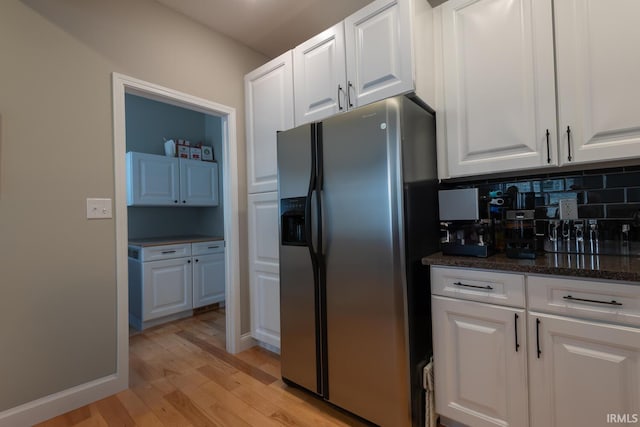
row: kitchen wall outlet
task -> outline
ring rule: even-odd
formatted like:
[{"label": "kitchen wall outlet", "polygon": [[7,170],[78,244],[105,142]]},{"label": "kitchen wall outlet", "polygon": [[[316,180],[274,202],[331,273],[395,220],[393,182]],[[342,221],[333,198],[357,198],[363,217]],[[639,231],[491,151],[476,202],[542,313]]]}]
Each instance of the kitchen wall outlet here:
[{"label": "kitchen wall outlet", "polygon": [[578,215],[577,200],[575,199],[559,199],[559,219],[573,220],[578,219]]},{"label": "kitchen wall outlet", "polygon": [[112,200],[109,198],[87,198],[87,219],[105,219],[112,218]]}]

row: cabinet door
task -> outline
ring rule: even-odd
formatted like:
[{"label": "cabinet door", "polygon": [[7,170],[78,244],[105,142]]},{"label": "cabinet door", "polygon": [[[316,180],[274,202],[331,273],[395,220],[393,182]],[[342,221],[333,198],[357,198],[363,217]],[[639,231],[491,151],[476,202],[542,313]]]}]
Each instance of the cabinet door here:
[{"label": "cabinet door", "polygon": [[178,159],[164,156],[132,152],[128,152],[126,157],[127,175],[127,202],[129,206],[162,206],[178,204],[178,189],[179,176]]},{"label": "cabinet door", "polygon": [[636,0],[556,0],[554,4],[556,25],[556,42],[560,144],[562,152],[561,162],[566,163],[622,159],[640,156],[640,57],[637,53],[640,30],[637,19],[640,15],[640,3]]},{"label": "cabinet door", "polygon": [[306,123],[323,119],[346,109],[346,73],[344,43],[344,26],[341,22],[298,46],[293,50],[294,72],[295,120],[296,126]]},{"label": "cabinet door", "polygon": [[473,427],[515,426],[520,427],[528,425],[528,411],[526,366],[525,311],[511,308],[436,296],[432,296],[432,310],[435,384],[436,394],[436,412],[447,417]]},{"label": "cabinet door", "polygon": [[345,36],[346,44],[348,99],[348,108],[360,106],[414,89],[414,78],[411,15],[411,1],[397,0],[376,0],[345,19]]},{"label": "cabinet door", "polygon": [[529,354],[531,423],[533,427],[566,427],[603,426],[611,423],[607,414],[637,414],[640,406],[640,329],[585,321],[531,312],[529,316]]},{"label": "cabinet door", "polygon": [[557,164],[557,150],[552,17],[551,0],[450,0],[442,6],[442,34],[445,134],[449,173],[450,177],[532,168]]},{"label": "cabinet door", "polygon": [[280,298],[279,275],[279,235],[277,193],[273,192],[263,194],[249,195],[248,199],[250,284],[251,299],[251,325],[252,335],[255,339],[280,348]]},{"label": "cabinet door", "polygon": [[143,321],[149,320],[192,309],[192,277],[191,258],[179,258],[170,260],[147,262],[143,264]]},{"label": "cabinet door", "polygon": [[289,129],[294,126],[292,56],[291,50],[255,70],[245,76],[246,125],[248,192],[255,193],[277,190],[276,132]]},{"label": "cabinet door", "polygon": [[217,163],[197,160],[179,159],[180,173],[180,204],[194,206],[217,206],[219,202],[218,175],[218,168]]},{"label": "cabinet door", "polygon": [[193,265],[193,307],[195,308],[215,303],[221,302],[225,300],[225,256],[223,252],[218,254],[202,255],[192,257]]}]

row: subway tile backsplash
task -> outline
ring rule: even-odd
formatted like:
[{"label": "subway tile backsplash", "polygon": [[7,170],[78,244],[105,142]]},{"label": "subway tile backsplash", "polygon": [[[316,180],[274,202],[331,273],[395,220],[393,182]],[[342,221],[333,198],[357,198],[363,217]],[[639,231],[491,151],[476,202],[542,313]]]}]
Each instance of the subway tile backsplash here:
[{"label": "subway tile backsplash", "polygon": [[442,189],[455,188],[478,187],[481,195],[493,191],[500,191],[513,195],[517,189],[519,206],[512,206],[519,209],[535,209],[535,215],[542,229],[547,220],[558,218],[558,206],[561,199],[576,199],[578,206],[578,214],[581,219],[596,219],[604,227],[620,228],[621,224],[628,223],[633,227],[634,240],[640,240],[640,166],[632,166],[576,172],[557,173],[528,177],[469,181],[464,183],[442,183]]}]

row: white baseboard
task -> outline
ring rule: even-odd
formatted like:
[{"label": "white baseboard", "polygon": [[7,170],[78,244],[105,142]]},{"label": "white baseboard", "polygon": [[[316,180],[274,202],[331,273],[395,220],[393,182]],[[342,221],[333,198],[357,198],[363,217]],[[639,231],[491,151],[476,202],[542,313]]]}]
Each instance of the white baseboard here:
[{"label": "white baseboard", "polygon": [[260,341],[257,342],[259,346],[271,352],[275,353],[279,355],[280,353],[280,348],[270,344]]},{"label": "white baseboard", "polygon": [[0,412],[0,427],[27,427],[65,413],[119,392],[128,388],[128,379],[122,379],[114,374],[52,394],[5,411]]},{"label": "white baseboard", "polygon": [[455,421],[442,416],[440,418],[440,423],[445,426],[448,427],[467,427],[466,425],[459,423]]}]

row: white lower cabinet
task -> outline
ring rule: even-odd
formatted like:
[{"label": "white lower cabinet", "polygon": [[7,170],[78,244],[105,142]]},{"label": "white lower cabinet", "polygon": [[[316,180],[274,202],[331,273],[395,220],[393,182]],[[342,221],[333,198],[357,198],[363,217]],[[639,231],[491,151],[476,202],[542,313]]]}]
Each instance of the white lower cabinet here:
[{"label": "white lower cabinet", "polygon": [[133,245],[129,245],[129,320],[131,325],[140,330],[181,317],[191,315],[193,309],[225,300],[225,264],[224,241],[209,241],[211,242],[187,243],[144,247]]},{"label": "white lower cabinet", "polygon": [[531,427],[562,427],[603,426],[612,423],[612,415],[621,416],[640,413],[640,329],[623,326],[586,321],[564,317],[531,312],[529,316],[529,345],[531,349],[529,358],[530,382]]},{"label": "white lower cabinet", "polygon": [[144,321],[150,320],[191,309],[192,305],[192,271],[190,258],[178,258],[169,260],[155,261],[143,263],[143,310],[142,314]]},{"label": "white lower cabinet", "polygon": [[[496,274],[496,280],[506,273],[460,268],[432,267],[432,305],[436,412],[453,421],[473,427],[494,426],[569,427],[602,426],[622,421],[635,423],[640,411],[640,288],[637,284],[553,276],[517,275],[526,281],[527,310],[473,301],[485,298],[500,287],[491,285],[491,275]],[[462,289],[456,298],[451,298],[452,288],[443,281],[455,279]],[[483,284],[483,290],[475,283],[469,283],[470,277]],[[437,295],[448,289],[447,296]]]},{"label": "white lower cabinet", "polygon": [[251,335],[257,340],[275,347],[280,348],[280,295],[279,272],[279,228],[278,201],[276,192],[249,194],[248,199],[249,264],[251,305]]},{"label": "white lower cabinet", "polygon": [[225,249],[224,241],[211,241],[213,242],[192,243],[193,279],[193,309],[211,304],[223,302],[225,299]]},{"label": "white lower cabinet", "polygon": [[432,314],[434,333],[434,358],[436,365],[436,410],[440,414],[472,426],[522,426],[527,424],[527,397],[525,321],[525,310],[436,296],[432,296]]}]

